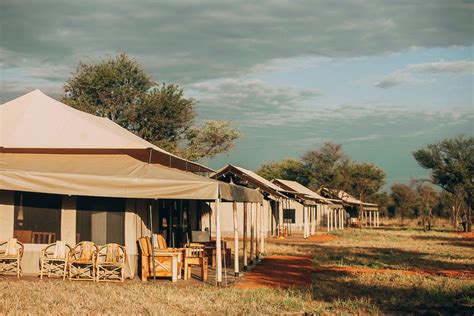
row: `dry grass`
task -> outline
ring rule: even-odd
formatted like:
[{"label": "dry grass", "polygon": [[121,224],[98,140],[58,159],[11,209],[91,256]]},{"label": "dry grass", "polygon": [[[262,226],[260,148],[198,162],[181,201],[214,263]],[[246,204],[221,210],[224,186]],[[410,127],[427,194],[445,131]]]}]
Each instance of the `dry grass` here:
[{"label": "dry grass", "polygon": [[[177,314],[229,314],[326,313],[387,313],[432,312],[445,314],[460,313],[472,314],[474,307],[474,281],[463,278],[452,278],[428,275],[410,275],[395,271],[387,273],[367,273],[359,274],[342,272],[326,271],[314,273],[312,290],[305,290],[216,288],[209,285],[189,286],[182,282],[177,285],[166,282],[155,282],[142,283],[136,280],[120,284],[104,284],[65,282],[58,280],[17,280],[11,277],[0,277],[0,314],[9,312],[38,314],[51,313],[68,313]],[[463,269],[473,270],[474,255],[473,243],[451,232],[424,232],[417,230],[384,230],[362,229],[335,233],[339,238],[327,243],[316,245],[295,245],[267,244],[267,254],[308,255],[313,257],[315,265],[323,267],[339,266],[350,267],[412,269],[410,268]]]}]

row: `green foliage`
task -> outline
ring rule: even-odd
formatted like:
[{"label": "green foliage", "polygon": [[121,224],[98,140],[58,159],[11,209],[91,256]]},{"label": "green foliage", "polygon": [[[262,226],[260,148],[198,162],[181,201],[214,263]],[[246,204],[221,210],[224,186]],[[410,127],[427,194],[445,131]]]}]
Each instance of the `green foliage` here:
[{"label": "green foliage", "polygon": [[385,182],[385,173],[382,169],[375,165],[370,163],[349,162],[341,166],[341,171],[339,172],[345,176],[343,176],[345,185],[344,186],[348,192],[363,200],[364,198],[372,195],[379,191]]},{"label": "green foliage", "polygon": [[391,195],[394,205],[396,209],[396,213],[401,216],[402,220],[406,217],[413,215],[413,212],[416,205],[417,199],[416,193],[410,186],[403,184],[393,184],[391,187]]},{"label": "green foliage", "polygon": [[302,157],[302,161],[310,176],[310,185],[312,188],[319,189],[325,187],[332,189],[338,188],[342,190],[342,186],[345,182],[344,175],[341,168],[347,164],[349,160],[343,150],[342,145],[330,142],[326,142],[319,148],[306,151]]},{"label": "green foliage", "polygon": [[304,185],[308,185],[310,181],[308,172],[305,167],[302,163],[296,160],[292,159],[286,159],[279,162],[271,162],[260,166],[256,173],[265,178],[269,180],[276,179],[282,179],[296,181]]},{"label": "green foliage", "polygon": [[467,206],[468,223],[470,227],[472,207],[474,200],[474,137],[457,136],[457,137],[445,139],[437,143],[427,145],[423,148],[418,150],[413,153],[414,157],[420,166],[427,169],[431,169],[431,181],[445,190],[460,198],[464,199]]},{"label": "green foliage", "polygon": [[210,158],[224,152],[227,152],[234,147],[234,141],[240,137],[240,133],[231,127],[231,122],[227,121],[208,121],[201,127],[192,127],[187,134],[186,138],[188,142],[187,146],[181,151],[183,157],[192,160],[200,160],[204,158]]},{"label": "green foliage", "polygon": [[229,122],[211,121],[207,122],[201,127],[193,126],[196,115],[194,109],[196,101],[185,96],[182,88],[174,84],[157,84],[136,61],[122,53],[112,58],[108,58],[98,63],[86,63],[80,62],[75,72],[64,86],[63,102],[77,109],[96,115],[108,118],[146,140],[178,155],[182,154],[187,158],[193,160],[199,160],[212,157],[229,150],[234,146],[234,141],[241,135],[232,128]]}]

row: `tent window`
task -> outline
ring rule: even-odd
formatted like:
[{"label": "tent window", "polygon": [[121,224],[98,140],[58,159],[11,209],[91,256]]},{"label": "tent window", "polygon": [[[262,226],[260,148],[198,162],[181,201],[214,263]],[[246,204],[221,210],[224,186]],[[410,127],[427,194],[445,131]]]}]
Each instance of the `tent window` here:
[{"label": "tent window", "polygon": [[61,215],[62,199],[61,195],[25,192],[15,192],[14,221],[14,235],[20,242],[27,243],[46,244],[55,242],[58,239],[60,239],[61,227]]},{"label": "tent window", "polygon": [[116,243],[124,245],[125,235],[125,199],[117,198],[85,197],[78,197],[77,201],[76,224],[76,236],[77,242],[84,241],[91,241],[99,245],[103,245],[109,243]]},{"label": "tent window", "polygon": [[295,209],[284,209],[283,211],[284,222],[287,223],[295,223]]}]

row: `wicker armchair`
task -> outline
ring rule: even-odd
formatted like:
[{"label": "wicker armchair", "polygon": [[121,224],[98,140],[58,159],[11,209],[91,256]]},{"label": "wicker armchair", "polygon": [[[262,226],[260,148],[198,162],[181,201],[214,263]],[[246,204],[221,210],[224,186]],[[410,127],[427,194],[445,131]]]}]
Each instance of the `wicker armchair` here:
[{"label": "wicker armchair", "polygon": [[52,275],[61,277],[65,279],[67,275],[67,271],[68,255],[72,248],[63,241],[57,241],[49,245],[41,251],[40,258],[40,279],[43,279],[43,275],[47,273],[48,278],[52,276]]},{"label": "wicker armchair", "polygon": [[16,274],[19,279],[22,276],[21,261],[24,251],[24,245],[15,238],[12,238],[7,241],[0,242],[0,273],[4,274],[5,273],[12,273]]},{"label": "wicker armchair", "polygon": [[94,243],[90,241],[84,241],[79,243],[73,248],[69,251],[67,264],[68,266],[68,280],[90,280],[95,281],[96,275],[96,260],[98,251],[98,247]]},{"label": "wicker armchair", "polygon": [[125,248],[123,246],[113,243],[108,244],[100,247],[97,254],[96,269],[96,281],[99,282],[103,281],[118,282],[123,282],[125,279],[124,274],[124,270],[126,265],[127,259]]}]

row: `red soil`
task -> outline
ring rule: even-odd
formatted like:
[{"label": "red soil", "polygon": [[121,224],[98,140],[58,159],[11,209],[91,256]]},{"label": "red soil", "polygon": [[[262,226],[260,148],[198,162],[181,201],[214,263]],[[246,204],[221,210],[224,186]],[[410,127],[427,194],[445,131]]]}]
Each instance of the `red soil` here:
[{"label": "red soil", "polygon": [[263,259],[261,263],[245,274],[239,282],[234,286],[237,288],[250,288],[273,287],[280,287],[284,288],[293,287],[311,287],[312,259],[308,257],[288,256],[271,256]]},{"label": "red soil", "polygon": [[459,232],[461,233],[457,233],[461,236],[462,236],[462,238],[470,239],[474,239],[474,232]]}]

